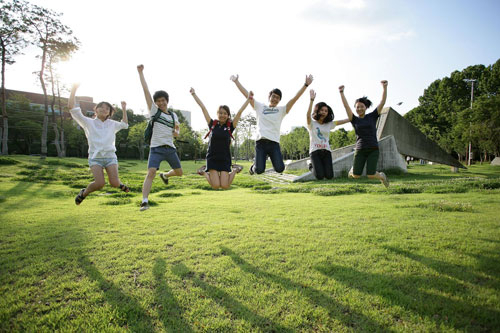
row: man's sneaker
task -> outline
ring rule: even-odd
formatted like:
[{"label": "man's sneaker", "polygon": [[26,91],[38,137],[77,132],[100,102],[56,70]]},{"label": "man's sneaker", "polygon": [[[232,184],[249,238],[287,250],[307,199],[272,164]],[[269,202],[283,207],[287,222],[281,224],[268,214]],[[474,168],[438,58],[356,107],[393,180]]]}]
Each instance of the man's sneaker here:
[{"label": "man's sneaker", "polygon": [[348,178],[354,178],[353,171],[353,169],[352,166],[348,173]]},{"label": "man's sneaker", "polygon": [[142,202],[140,206],[140,211],[144,211],[148,209],[149,209],[149,205],[148,202]]},{"label": "man's sneaker", "polygon": [[386,188],[390,187],[389,186],[389,181],[387,177],[384,172],[380,172],[381,177],[382,175],[383,180],[381,181]]},{"label": "man's sneaker", "polygon": [[168,178],[165,173],[160,173],[159,175],[162,180],[165,184],[166,185],[168,185],[169,180],[168,179]]},{"label": "man's sneaker", "polygon": [[254,165],[252,165],[249,170],[249,174],[252,175],[254,175],[254,169],[253,171]]}]

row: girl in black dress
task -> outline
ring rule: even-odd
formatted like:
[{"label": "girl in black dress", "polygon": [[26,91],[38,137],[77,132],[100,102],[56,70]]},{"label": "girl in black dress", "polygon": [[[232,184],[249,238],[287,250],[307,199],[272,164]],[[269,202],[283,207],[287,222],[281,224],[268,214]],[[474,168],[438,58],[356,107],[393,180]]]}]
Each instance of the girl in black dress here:
[{"label": "girl in black dress", "polygon": [[225,105],[220,106],[217,112],[217,120],[211,118],[205,106],[196,94],[194,89],[190,88],[190,93],[201,108],[210,130],[210,137],[207,155],[207,165],[198,170],[199,174],[205,176],[208,182],[213,189],[228,189],[233,181],[236,174],[242,170],[242,166],[234,165],[232,166],[231,162],[230,147],[232,135],[243,112],[253,97],[253,92],[250,92],[247,99],[235,116],[231,121],[229,108]]}]

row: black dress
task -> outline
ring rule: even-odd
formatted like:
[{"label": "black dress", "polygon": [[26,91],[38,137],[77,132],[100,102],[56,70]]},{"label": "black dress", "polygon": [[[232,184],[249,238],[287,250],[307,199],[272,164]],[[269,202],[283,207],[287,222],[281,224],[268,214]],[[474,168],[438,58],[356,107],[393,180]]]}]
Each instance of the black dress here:
[{"label": "black dress", "polygon": [[[222,124],[218,122],[211,131],[207,155],[206,157],[207,161],[207,171],[211,170],[231,172],[231,160],[230,149],[231,137],[230,133],[233,133],[234,129],[232,122],[230,124],[229,130],[226,123]],[[209,124],[209,128],[212,128],[213,120],[210,120]]]}]

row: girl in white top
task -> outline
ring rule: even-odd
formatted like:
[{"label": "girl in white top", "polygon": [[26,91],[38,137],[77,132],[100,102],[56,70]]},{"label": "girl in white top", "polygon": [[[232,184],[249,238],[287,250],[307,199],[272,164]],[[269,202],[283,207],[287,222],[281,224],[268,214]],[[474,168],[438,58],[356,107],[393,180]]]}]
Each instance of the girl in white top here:
[{"label": "girl in white top", "polygon": [[116,154],[115,139],[115,135],[119,130],[128,128],[128,120],[126,110],[126,103],[122,101],[123,118],[121,123],[110,119],[115,109],[108,102],[101,102],[94,107],[95,117],[94,119],[84,116],[79,107],[75,107],[75,95],[79,84],[74,84],[72,88],[68,104],[73,119],[83,128],[87,138],[89,147],[89,166],[94,176],[94,181],[85,188],[81,190],[75,199],[75,203],[78,205],[85,199],[87,195],[104,187],[105,182],[103,169],[106,169],[110,185],[114,187],[118,187],[125,192],[129,192],[129,188],[120,182],[118,174],[118,163]]},{"label": "girl in white top", "polygon": [[310,102],[307,114],[307,128],[309,132],[310,144],[309,152],[313,169],[312,172],[319,181],[324,178],[329,179],[333,179],[333,170],[331,152],[329,141],[329,134],[336,126],[350,122],[348,119],[337,121],[333,121],[334,115],[330,106],[323,102],[317,103],[311,116],[312,107],[316,94],[311,88],[310,93]]}]

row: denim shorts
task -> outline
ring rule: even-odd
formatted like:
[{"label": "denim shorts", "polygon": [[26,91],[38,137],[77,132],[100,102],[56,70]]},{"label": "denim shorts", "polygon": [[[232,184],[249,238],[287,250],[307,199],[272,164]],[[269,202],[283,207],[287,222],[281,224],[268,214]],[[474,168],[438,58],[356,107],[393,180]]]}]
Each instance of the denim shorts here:
[{"label": "denim shorts", "polygon": [[89,167],[91,167],[95,165],[98,165],[102,167],[102,168],[106,168],[107,167],[115,164],[118,165],[118,162],[117,157],[112,157],[108,158],[90,158],[88,159],[89,165]]},{"label": "denim shorts", "polygon": [[158,170],[162,161],[167,161],[172,169],[177,169],[181,168],[181,164],[175,148],[168,146],[161,146],[155,147],[150,148],[149,156],[148,161],[148,169],[153,168]]}]

